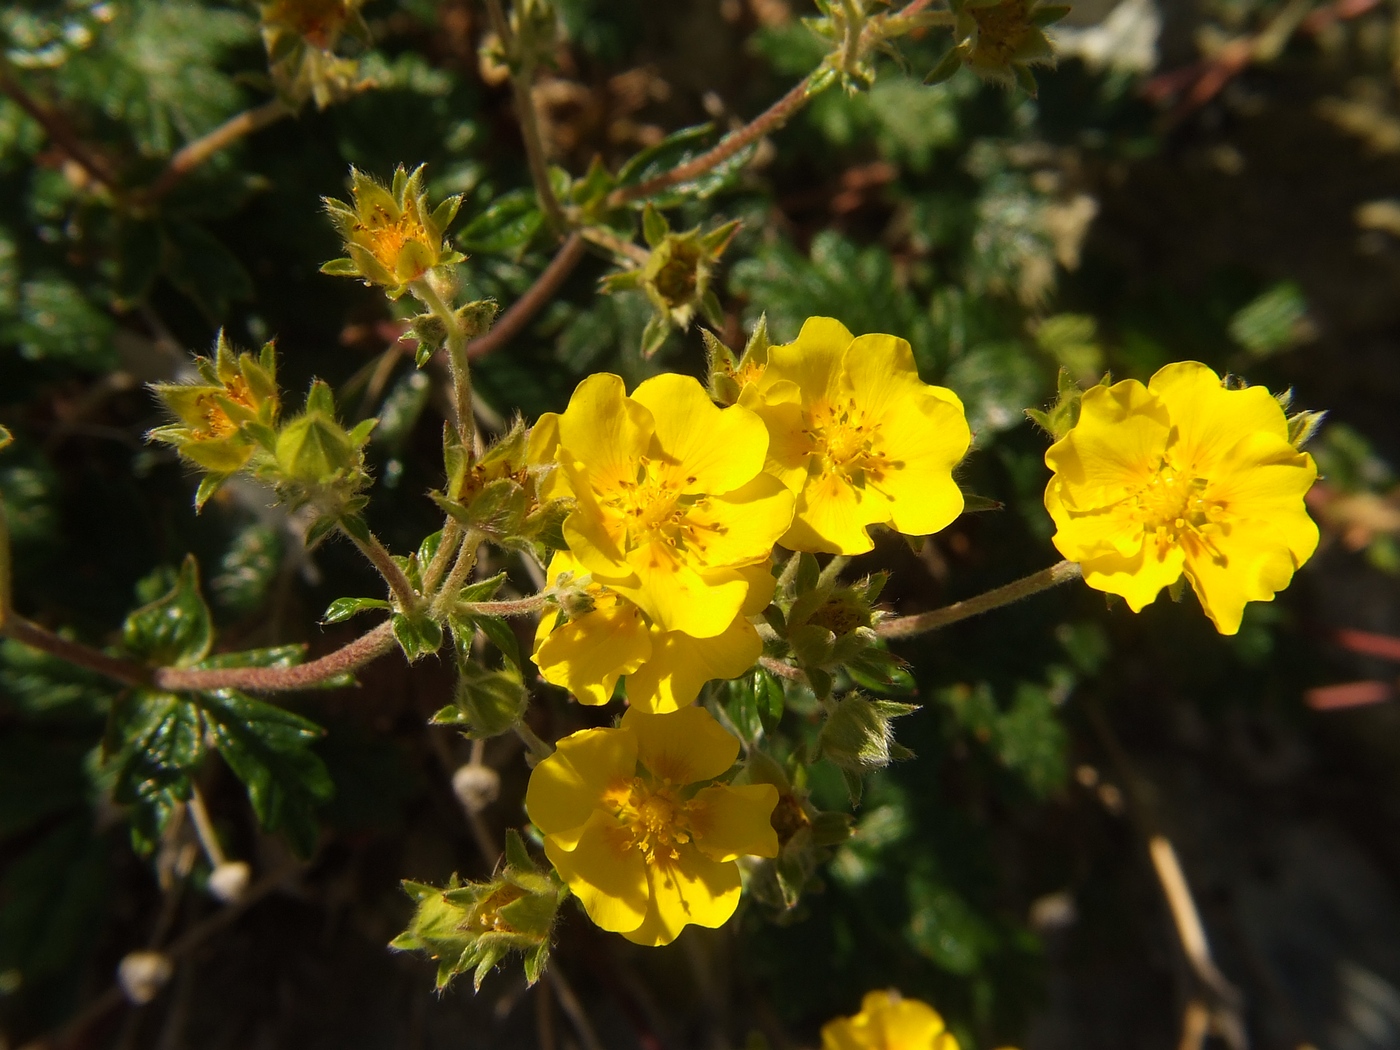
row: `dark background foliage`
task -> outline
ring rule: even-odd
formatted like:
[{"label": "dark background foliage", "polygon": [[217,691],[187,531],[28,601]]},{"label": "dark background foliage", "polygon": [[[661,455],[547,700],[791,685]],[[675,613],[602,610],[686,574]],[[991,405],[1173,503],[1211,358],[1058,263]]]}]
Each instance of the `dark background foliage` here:
[{"label": "dark background foliage", "polygon": [[[1175,1047],[1192,982],[1143,843],[1148,829],[1166,833],[1180,854],[1222,971],[1241,989],[1252,1046],[1400,1047],[1400,728],[1392,663],[1347,649],[1338,629],[1400,634],[1395,476],[1400,326],[1400,149],[1386,7],[1306,24],[1273,61],[1247,67],[1199,105],[1152,95],[1153,78],[1203,61],[1195,43],[1258,32],[1281,14],[1269,0],[1175,0],[1165,9],[1155,69],[1092,69],[1076,57],[1040,74],[1039,98],[982,85],[968,72],[930,88],[891,60],[869,93],[821,95],[712,198],[673,209],[673,226],[741,218],[720,282],[730,345],[764,312],[780,341],[814,312],[911,339],[925,378],[957,389],[979,436],[961,480],[1004,509],[966,516],[919,551],[888,541],[852,568],[893,570],[885,601],[906,612],[973,595],[1054,561],[1042,498],[1045,439],[1021,413],[1052,398],[1057,370],[1145,378],[1167,360],[1196,358],[1331,412],[1317,445],[1323,549],[1276,604],[1251,607],[1238,637],[1219,638],[1189,596],[1134,615],[1076,584],[905,644],[922,707],[897,726],[918,757],[872,777],[853,837],[794,913],[776,924],[755,904],[725,931],[690,930],[670,949],[636,950],[568,909],[555,956],[608,1047],[812,1046],[820,1023],[887,985],[937,1004],[969,1047]],[[439,485],[441,399],[379,291],[317,273],[339,250],[318,198],[342,194],[350,163],[384,179],[397,163],[426,163],[433,197],[462,192],[470,290],[511,304],[553,253],[538,223],[489,209],[530,184],[508,91],[477,58],[484,16],[470,3],[378,0],[368,5],[375,90],[268,127],[206,163],[147,212],[115,210],[15,102],[0,98],[0,420],[17,438],[0,459],[22,613],[99,645],[111,641],[153,576],[195,554],[225,649],[307,642],[319,653],[354,635],[317,619],[334,597],[378,593],[376,579],[344,542],[303,554],[292,521],[255,488],[234,485],[196,517],[189,470],[142,435],[163,420],[144,383],[178,377],[222,325],[240,346],[276,337],[284,389],[329,380],[350,423],[374,414],[372,525],[394,551],[408,551],[441,523],[424,490]],[[445,666],[388,657],[361,672],[359,687],[292,696],[284,704],[329,730],[315,746],[335,790],[312,810],[320,841],[292,884],[242,911],[187,955],[170,987],[148,1008],[107,1012],[71,1035],[79,1046],[394,1047],[572,1045],[557,1003],[512,972],[434,995],[430,963],[385,949],[411,911],[397,881],[488,873],[449,784],[469,745],[426,721],[452,689]],[[92,756],[120,694],[106,681],[5,641],[0,647],[0,1047],[58,1029],[104,991],[124,953],[198,929],[220,908],[197,883],[170,889],[170,858],[140,859]],[[796,2],[558,0],[568,39],[538,90],[554,161],[579,176],[596,156],[613,169],[676,127],[753,116],[822,57]],[[0,15],[16,76],[136,185],[155,175],[172,150],[267,95],[254,10],[203,0],[20,4]],[[499,418],[559,409],[583,374],[703,370],[699,332],[673,335],[652,361],[637,351],[649,311],[640,296],[597,296],[606,260],[590,256],[526,330],[476,370],[479,396]],[[202,783],[230,852],[265,874],[293,861],[286,837],[260,831],[237,777],[211,760]],[[487,746],[504,788],[485,816],[495,831],[521,824],[525,765],[512,737]],[[534,724],[549,739],[605,717],[541,690]],[[850,807],[835,770],[815,770],[820,804]],[[911,70],[931,68],[943,46],[933,34],[906,48]],[[1377,702],[1339,709],[1334,685],[1359,680]],[[1107,13],[1086,5],[1070,21],[1092,27]]]}]

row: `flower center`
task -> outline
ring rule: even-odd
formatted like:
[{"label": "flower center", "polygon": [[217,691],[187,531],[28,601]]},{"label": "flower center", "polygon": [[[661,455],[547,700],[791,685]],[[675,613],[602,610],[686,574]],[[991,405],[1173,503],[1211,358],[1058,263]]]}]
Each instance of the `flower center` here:
[{"label": "flower center", "polygon": [[[198,403],[203,412],[203,428],[195,435],[202,440],[212,440],[226,437],[234,432],[239,427],[229,416],[213,395],[205,394],[199,398]],[[224,396],[233,401],[247,408],[252,409],[252,397],[242,377],[236,377],[225,384]]]},{"label": "flower center", "polygon": [[[368,223],[358,224],[357,229],[366,248],[380,264],[392,273],[397,274],[399,258],[404,246],[414,241],[428,248],[430,256],[436,254],[423,225],[406,212],[394,220],[381,210],[375,214]],[[421,276],[421,272],[414,277]]]},{"label": "flower center", "polygon": [[1155,536],[1159,549],[1184,541],[1198,542],[1214,554],[1214,546],[1202,531],[1217,522],[1225,505],[1207,498],[1208,480],[1178,470],[1164,459],[1161,466],[1135,495],[1136,516],[1150,536]]},{"label": "flower center", "polygon": [[694,512],[705,508],[705,497],[684,494],[682,482],[693,483],[695,478],[681,478],[673,472],[643,456],[640,460],[635,481],[622,481],[600,502],[611,512],[622,533],[622,547],[629,551],[647,544],[659,544],[676,552],[692,552],[702,556],[711,537],[723,531],[722,527],[705,522]]},{"label": "flower center", "polygon": [[805,430],[816,453],[822,461],[823,473],[838,473],[850,477],[862,476],[878,484],[887,470],[899,465],[890,461],[885,453],[874,448],[878,431],[866,419],[852,399],[842,404],[820,404],[812,408],[808,414],[809,425]]},{"label": "flower center", "polygon": [[691,842],[687,803],[679,800],[670,786],[650,784],[638,776],[619,783],[605,794],[604,802],[611,807],[630,833],[629,848],[639,848],[649,860],[678,858],[678,847]]}]

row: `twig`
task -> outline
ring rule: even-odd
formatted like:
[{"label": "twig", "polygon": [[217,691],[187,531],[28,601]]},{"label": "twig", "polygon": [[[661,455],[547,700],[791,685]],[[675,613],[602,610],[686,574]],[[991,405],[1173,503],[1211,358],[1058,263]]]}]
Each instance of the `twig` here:
[{"label": "twig", "polygon": [[462,321],[454,310],[449,306],[427,278],[421,278],[410,285],[413,293],[445,328],[447,335],[445,347],[452,385],[452,401],[456,427],[462,448],[469,452],[474,448],[475,434],[475,419],[472,408],[472,389],[466,337]]},{"label": "twig", "polygon": [[549,601],[549,594],[538,593],[517,599],[494,601],[470,602],[459,602],[454,607],[457,612],[473,615],[498,616],[506,617],[524,615],[538,611]]},{"label": "twig", "polygon": [[412,611],[418,603],[418,596],[403,571],[393,559],[388,551],[373,533],[366,532],[367,538],[361,538],[353,534],[342,525],[341,530],[369,560],[384,579],[394,596],[405,611]]},{"label": "twig", "polygon": [[[270,875],[256,883],[240,898],[193,927],[171,944],[164,954],[173,962],[178,962],[277,888],[292,875],[305,868],[298,863]],[[85,1007],[73,1018],[56,1031],[24,1046],[21,1050],[62,1050],[76,1042],[86,1029],[126,1002],[120,987],[114,984]]]},{"label": "twig", "polygon": [[758,662],[761,667],[781,677],[794,681],[805,682],[806,676],[802,670],[779,659],[769,656],[761,656]]},{"label": "twig", "polygon": [[610,195],[608,203],[615,206],[654,195],[665,189],[693,180],[729,159],[759,139],[783,126],[806,102],[813,92],[816,74],[809,74],[770,107],[748,124],[726,135],[716,146],[697,157],[669,171],[638,184],[619,188]]},{"label": "twig", "polygon": [[603,1050],[603,1046],[579,1000],[567,980],[558,969],[547,969],[544,975],[554,992],[564,1012],[569,1018],[585,1050]]},{"label": "twig", "polygon": [[111,656],[99,650],[64,638],[10,611],[0,626],[0,633],[30,647],[50,654],[68,662],[99,673],[129,686],[146,687],[154,684],[155,673],[152,669],[134,662]]},{"label": "twig", "polygon": [[117,191],[116,177],[106,161],[91,150],[75,135],[60,116],[34,98],[13,76],[13,67],[0,55],[0,92],[6,95],[42,127],[52,142],[87,173],[92,179],[109,190]]},{"label": "twig", "polygon": [[217,869],[225,864],[227,860],[208,812],[202,793],[191,779],[191,796],[186,804],[192,819],[197,837],[212,868]]},{"label": "twig", "polygon": [[1026,577],[978,596],[927,612],[888,619],[877,624],[875,630],[879,635],[889,638],[903,638],[930,631],[1017,601],[1081,576],[1080,565],[1066,560]]},{"label": "twig", "polygon": [[295,691],[317,686],[331,679],[350,673],[391,650],[395,645],[391,623],[386,621],[359,638],[327,655],[309,662],[284,668],[266,668],[252,667],[209,669],[159,668],[153,673],[153,685],[171,691],[204,691],[229,688],[261,692]]},{"label": "twig", "polygon": [[650,256],[649,251],[634,242],[623,238],[602,227],[584,227],[579,232],[583,239],[617,255],[625,257],[633,263],[645,266]]},{"label": "twig", "polygon": [[586,254],[584,242],[578,232],[574,231],[567,236],[555,256],[527,291],[508,309],[504,312],[487,333],[471,341],[467,348],[468,357],[474,360],[495,352],[520,333],[537,312],[552,299],[564,281]]},{"label": "twig", "polygon": [[532,84],[534,69],[534,55],[515,53],[517,40],[512,30],[500,0],[485,0],[489,19],[512,67],[510,81],[526,151],[527,161],[541,207],[550,226],[556,230],[562,230],[565,225],[563,211],[551,185],[544,147],[532,93]]},{"label": "twig", "polygon": [[214,155],[242,138],[293,114],[293,110],[279,99],[274,99],[236,115],[214,130],[184,146],[174,154],[161,174],[151,186],[139,195],[142,201],[155,201],[167,194],[179,181]]}]

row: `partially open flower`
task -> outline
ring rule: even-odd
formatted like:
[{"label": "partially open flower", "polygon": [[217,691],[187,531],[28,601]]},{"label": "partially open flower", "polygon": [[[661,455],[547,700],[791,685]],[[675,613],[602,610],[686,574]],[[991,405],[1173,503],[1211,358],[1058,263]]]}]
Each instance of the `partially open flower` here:
[{"label": "partially open flower", "polygon": [[668,714],[648,714],[631,707],[617,729],[587,729],[560,740],[555,753],[534,768],[527,791],[526,806],[531,819],[545,836],[546,855],[595,923],[645,946],[670,943],[688,923],[717,928],[733,916],[742,890],[737,858],[747,855],[776,856],[779,842],[769,819],[779,797],[771,783],[736,786],[712,782],[733,767],[740,745],[704,708],[690,707]]},{"label": "partially open flower", "polygon": [[272,0],[261,5],[261,30],[269,62],[269,72],[283,99],[296,107],[311,97],[320,109],[346,97],[360,87],[358,62],[335,54],[342,37],[350,36],[368,43],[369,29],[360,12],[364,0]]},{"label": "partially open flower", "polygon": [[918,1000],[904,998],[896,991],[872,991],[863,996],[861,1012],[853,1016],[838,1018],[826,1024],[822,1030],[822,1050],[958,1050],[958,1041],[947,1030],[942,1017],[929,1005]]},{"label": "partially open flower", "polygon": [[399,298],[411,284],[435,269],[463,261],[465,256],[447,247],[442,237],[460,205],[460,196],[450,197],[429,213],[426,193],[422,188],[422,165],[409,175],[401,165],[395,172],[392,186],[387,188],[356,169],[351,169],[353,206],[332,198],[322,199],[328,213],[341,234],[348,257],[332,260],[321,267],[326,274],[364,278],[365,283],[383,286],[391,298]]}]

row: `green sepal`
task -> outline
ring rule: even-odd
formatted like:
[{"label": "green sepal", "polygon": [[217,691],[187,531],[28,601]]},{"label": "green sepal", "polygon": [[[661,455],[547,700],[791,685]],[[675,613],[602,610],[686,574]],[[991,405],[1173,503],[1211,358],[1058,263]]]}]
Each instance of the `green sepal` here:
[{"label": "green sepal", "polygon": [[396,613],[391,619],[392,630],[394,637],[410,663],[424,656],[437,652],[441,646],[443,638],[441,625],[434,620],[425,616]]}]

